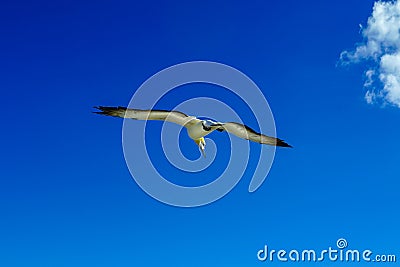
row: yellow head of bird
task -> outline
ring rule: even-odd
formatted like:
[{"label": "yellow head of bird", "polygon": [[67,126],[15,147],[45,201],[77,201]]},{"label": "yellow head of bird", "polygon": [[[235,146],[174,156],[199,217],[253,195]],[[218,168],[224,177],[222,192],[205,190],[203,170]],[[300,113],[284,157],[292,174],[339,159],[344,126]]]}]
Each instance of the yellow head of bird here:
[{"label": "yellow head of bird", "polygon": [[198,146],[203,156],[206,157],[205,151],[205,147],[206,143],[204,138],[202,137],[193,141],[195,141],[195,142]]}]

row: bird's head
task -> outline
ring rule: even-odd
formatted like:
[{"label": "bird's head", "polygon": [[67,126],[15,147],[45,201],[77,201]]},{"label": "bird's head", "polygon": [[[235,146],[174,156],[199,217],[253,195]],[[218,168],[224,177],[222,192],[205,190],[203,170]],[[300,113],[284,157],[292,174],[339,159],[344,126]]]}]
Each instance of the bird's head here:
[{"label": "bird's head", "polygon": [[202,137],[193,141],[195,141],[195,142],[198,146],[203,156],[206,157],[205,151],[205,147],[206,143],[204,138]]}]

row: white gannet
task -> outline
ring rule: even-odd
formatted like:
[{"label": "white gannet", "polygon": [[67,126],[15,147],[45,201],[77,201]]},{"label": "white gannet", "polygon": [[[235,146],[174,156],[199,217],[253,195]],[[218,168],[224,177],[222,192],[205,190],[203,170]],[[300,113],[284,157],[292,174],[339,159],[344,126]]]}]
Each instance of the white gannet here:
[{"label": "white gannet", "polygon": [[178,124],[186,128],[189,136],[198,146],[204,157],[205,155],[205,145],[206,145],[204,137],[205,136],[216,130],[221,132],[224,131],[231,133],[241,138],[263,144],[284,147],[291,147],[289,144],[278,138],[267,136],[257,132],[245,125],[234,122],[229,122],[223,123],[210,120],[201,120],[193,116],[189,116],[179,111],[131,109],[124,107],[110,107],[98,106],[94,108],[100,110],[93,113],[110,116],[133,119],[136,120],[155,120],[166,121]]}]

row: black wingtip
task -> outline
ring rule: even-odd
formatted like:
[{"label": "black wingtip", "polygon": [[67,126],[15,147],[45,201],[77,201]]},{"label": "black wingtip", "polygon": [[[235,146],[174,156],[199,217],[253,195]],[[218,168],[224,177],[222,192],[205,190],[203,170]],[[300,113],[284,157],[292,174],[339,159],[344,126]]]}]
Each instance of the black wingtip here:
[{"label": "black wingtip", "polygon": [[277,146],[284,147],[293,148],[293,147],[284,141],[280,139],[278,139],[276,145]]},{"label": "black wingtip", "polygon": [[127,109],[126,107],[122,107],[120,106],[116,107],[100,106],[95,106],[92,108],[98,109],[92,113],[97,114],[108,116],[119,117],[124,118],[125,113]]},{"label": "black wingtip", "polygon": [[94,109],[98,109],[96,111],[92,111],[92,113],[96,114],[100,114],[103,115],[106,113],[104,112],[105,110],[103,106],[93,106]]}]

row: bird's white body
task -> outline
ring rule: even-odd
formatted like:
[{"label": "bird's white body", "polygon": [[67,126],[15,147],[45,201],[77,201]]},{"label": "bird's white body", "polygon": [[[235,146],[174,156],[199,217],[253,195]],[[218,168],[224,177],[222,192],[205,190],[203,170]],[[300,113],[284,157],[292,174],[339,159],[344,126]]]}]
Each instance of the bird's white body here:
[{"label": "bird's white body", "polygon": [[217,127],[210,127],[205,130],[204,127],[208,127],[204,125],[206,121],[200,120],[196,118],[190,125],[185,126],[188,134],[191,139],[196,140],[201,138],[209,134],[217,129]]},{"label": "bird's white body", "polygon": [[188,134],[191,139],[196,140],[201,138],[202,137],[206,136],[209,132],[206,132],[203,128],[202,123],[201,121],[193,124],[188,127],[186,127],[187,131]]}]

